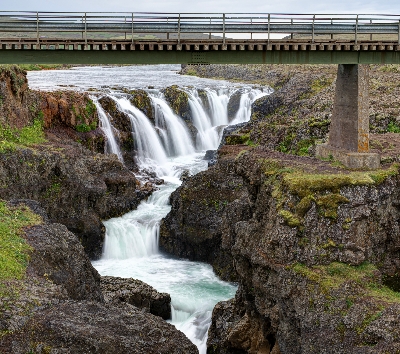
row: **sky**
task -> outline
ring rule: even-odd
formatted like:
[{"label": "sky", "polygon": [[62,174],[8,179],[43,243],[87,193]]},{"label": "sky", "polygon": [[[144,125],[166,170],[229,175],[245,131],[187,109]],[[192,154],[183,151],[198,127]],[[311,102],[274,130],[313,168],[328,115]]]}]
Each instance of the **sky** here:
[{"label": "sky", "polygon": [[233,13],[237,12],[244,13],[343,13],[400,14],[400,0],[395,0],[318,0],[206,0],[202,1],[184,0],[144,0],[140,1],[136,0],[70,0],[66,1],[54,0],[0,0],[0,11],[81,11],[83,12],[96,11],[139,12],[202,12]]}]

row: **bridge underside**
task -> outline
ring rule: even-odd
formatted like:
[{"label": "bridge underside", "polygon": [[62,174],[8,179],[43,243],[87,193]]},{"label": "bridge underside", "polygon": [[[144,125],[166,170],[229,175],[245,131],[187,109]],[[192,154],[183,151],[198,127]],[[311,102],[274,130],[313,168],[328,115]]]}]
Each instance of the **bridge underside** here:
[{"label": "bridge underside", "polygon": [[230,40],[226,43],[211,41],[186,41],[180,44],[176,41],[138,42],[121,41],[109,42],[61,41],[53,40],[41,40],[39,45],[33,40],[0,40],[0,64],[400,64],[400,46],[397,41],[389,41],[383,42],[367,41],[356,43],[348,41],[337,42],[328,41],[316,43],[305,41],[288,40],[281,42]]},{"label": "bridge underside", "polygon": [[250,52],[246,51],[212,52],[188,51],[183,52],[175,51],[86,51],[46,50],[1,50],[0,55],[0,64],[400,64],[400,52],[326,52],[270,51],[264,51]]},{"label": "bridge underside", "polygon": [[287,51],[278,52],[274,51],[250,52],[231,51],[227,52],[211,52],[189,51],[185,52],[141,51],[74,51],[56,50],[52,51],[32,50],[1,50],[0,55],[0,64],[178,64],[292,64],[400,64],[400,52],[309,52]]}]

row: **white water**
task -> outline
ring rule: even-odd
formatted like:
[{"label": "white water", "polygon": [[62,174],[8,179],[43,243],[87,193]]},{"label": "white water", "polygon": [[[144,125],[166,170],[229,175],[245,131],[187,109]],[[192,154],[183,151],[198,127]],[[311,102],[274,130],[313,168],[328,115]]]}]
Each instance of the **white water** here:
[{"label": "white water", "polygon": [[114,134],[114,131],[106,112],[103,109],[95,96],[90,96],[95,105],[99,116],[100,121],[100,125],[102,129],[106,136],[107,142],[107,147],[106,151],[110,153],[116,154],[119,160],[123,162],[122,154]]},{"label": "white water", "polygon": [[[168,83],[164,80],[170,74],[160,75],[165,66],[138,67],[111,69],[109,73],[120,72],[122,76],[121,81],[124,87],[131,87],[131,82],[142,80],[148,84],[158,81],[162,78],[164,86],[187,80],[196,87],[202,87],[206,90],[209,108],[206,113],[196,89],[184,89],[189,93],[193,122],[198,131],[196,141],[192,142],[182,119],[174,114],[162,98],[158,90],[150,89],[155,115],[155,127],[142,112],[132,105],[126,97],[112,93],[110,96],[116,101],[118,108],[130,117],[133,128],[133,135],[137,152],[137,163],[142,168],[154,172],[166,182],[135,210],[121,217],[104,221],[106,234],[103,258],[93,264],[100,274],[135,278],[144,281],[160,291],[170,293],[172,301],[172,323],[186,334],[190,340],[198,346],[200,353],[206,353],[207,332],[211,322],[211,312],[216,303],[233,297],[236,290],[235,286],[217,278],[208,264],[177,259],[160,253],[158,247],[159,227],[161,220],[170,211],[169,196],[181,183],[179,177],[183,171],[188,171],[193,175],[207,168],[207,163],[202,159],[206,149],[217,149],[222,131],[220,127],[228,124],[227,107],[229,95],[235,90],[224,82],[216,83],[224,87],[215,88],[216,81],[188,77],[170,77]],[[94,86],[100,87],[112,79],[102,77],[104,68],[81,68],[73,71],[78,72],[74,80],[74,72],[61,71],[62,83],[81,87]],[[239,111],[234,120],[237,123],[248,120],[250,116],[250,104],[255,96],[262,94],[260,90],[245,89],[242,97]],[[53,89],[60,78],[56,76],[56,70],[49,74],[45,72],[35,73],[29,78],[30,85],[37,88],[44,84],[45,88]],[[47,77],[47,81],[42,78],[41,73]],[[210,82],[215,86],[207,87]],[[85,72],[91,75],[85,78]],[[106,113],[102,118],[108,119]],[[146,75],[140,74],[143,70]]]}]

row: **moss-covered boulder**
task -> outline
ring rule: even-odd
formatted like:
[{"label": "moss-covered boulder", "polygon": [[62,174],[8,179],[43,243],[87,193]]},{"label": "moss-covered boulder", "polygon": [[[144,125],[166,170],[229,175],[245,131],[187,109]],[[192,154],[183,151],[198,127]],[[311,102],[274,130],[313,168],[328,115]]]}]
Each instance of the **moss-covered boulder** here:
[{"label": "moss-covered boulder", "polygon": [[228,112],[228,121],[231,122],[235,117],[240,107],[241,95],[242,97],[243,90],[237,90],[230,96],[227,108]]},{"label": "moss-covered boulder", "polygon": [[147,92],[143,90],[137,89],[135,90],[130,90],[126,92],[130,94],[130,95],[129,99],[133,106],[134,106],[143,112],[150,120],[154,120],[154,114],[151,100]]},{"label": "moss-covered boulder", "polygon": [[183,118],[184,120],[188,121],[192,120],[188,94],[176,85],[172,85],[162,90],[166,100],[174,112],[176,114]]}]

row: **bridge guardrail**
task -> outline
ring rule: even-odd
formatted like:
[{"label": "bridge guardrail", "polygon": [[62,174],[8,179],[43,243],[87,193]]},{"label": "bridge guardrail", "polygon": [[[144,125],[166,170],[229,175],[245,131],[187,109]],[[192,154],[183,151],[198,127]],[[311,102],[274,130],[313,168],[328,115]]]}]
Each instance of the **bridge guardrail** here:
[{"label": "bridge guardrail", "polygon": [[367,36],[367,40],[373,40],[373,36],[387,37],[400,43],[400,15],[381,14],[301,14],[255,13],[251,14],[239,13],[148,13],[139,12],[135,13],[115,12],[110,13],[98,12],[28,12],[2,11],[0,15],[0,39],[13,38],[36,38],[38,44],[43,37],[50,37],[68,39],[75,39],[79,34],[86,42],[89,37],[93,39],[115,38],[135,41],[149,34],[164,35],[169,39],[173,35],[179,43],[182,38],[196,38],[195,34],[201,34],[206,36],[210,39],[225,41],[228,36],[236,34],[246,34],[252,39],[254,34],[269,42],[272,36],[278,34],[285,34],[293,38],[297,35],[310,37],[313,43],[318,36],[328,36],[331,40],[346,39],[354,40],[355,45],[362,36]]}]

